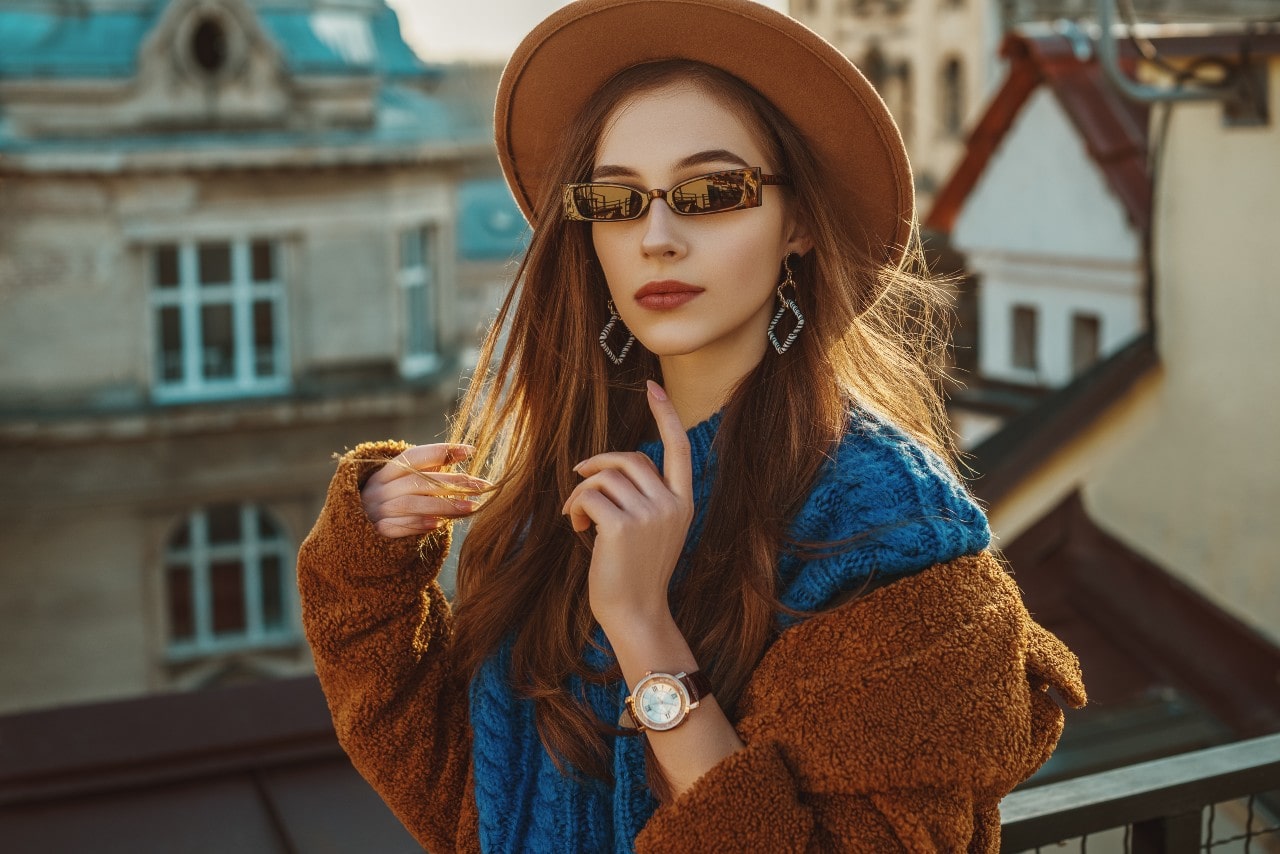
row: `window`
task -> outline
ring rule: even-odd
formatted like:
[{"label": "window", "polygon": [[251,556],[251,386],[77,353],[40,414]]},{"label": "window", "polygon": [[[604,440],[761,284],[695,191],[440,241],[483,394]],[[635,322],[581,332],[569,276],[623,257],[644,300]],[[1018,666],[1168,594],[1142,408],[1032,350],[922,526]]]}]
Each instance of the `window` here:
[{"label": "window", "polygon": [[941,128],[944,134],[953,137],[962,136],[964,119],[963,69],[959,58],[951,58],[943,65],[941,85]]},{"label": "window", "polygon": [[292,550],[277,523],[267,512],[253,504],[223,504],[194,510],[171,536],[164,552],[165,599],[168,624],[168,649],[171,659],[184,659],[215,653],[252,648],[291,645],[298,640],[293,594]]},{"label": "window", "polygon": [[1075,313],[1072,317],[1071,341],[1072,349],[1072,365],[1073,375],[1078,375],[1084,372],[1097,362],[1100,354],[1100,319],[1097,315],[1086,313]]},{"label": "window", "polygon": [[880,92],[883,98],[885,84],[888,77],[888,64],[884,54],[877,41],[873,39],[869,48],[863,60],[861,68],[870,83]]},{"label": "window", "polygon": [[228,241],[190,241],[157,245],[149,252],[152,265],[152,304],[155,314],[156,341],[153,389],[158,400],[185,400],[283,391],[288,382],[283,330],[284,289],[280,267],[279,244],[271,240],[243,239]]},{"label": "window", "polygon": [[438,270],[436,229],[430,225],[400,232],[398,278],[403,296],[403,312],[404,322],[402,358],[402,372],[407,376],[416,376],[435,370],[439,365],[437,291]]},{"label": "window", "polygon": [[913,101],[914,96],[911,65],[909,60],[903,59],[897,68],[896,73],[898,82],[897,105],[894,115],[897,121],[905,143],[910,144],[914,130],[914,119],[915,107]]},{"label": "window", "polygon": [[1012,318],[1013,322],[1012,351],[1011,355],[1013,367],[1020,369],[1034,371],[1038,369],[1037,350],[1038,328],[1038,313],[1034,307],[1021,305],[1013,306]]}]

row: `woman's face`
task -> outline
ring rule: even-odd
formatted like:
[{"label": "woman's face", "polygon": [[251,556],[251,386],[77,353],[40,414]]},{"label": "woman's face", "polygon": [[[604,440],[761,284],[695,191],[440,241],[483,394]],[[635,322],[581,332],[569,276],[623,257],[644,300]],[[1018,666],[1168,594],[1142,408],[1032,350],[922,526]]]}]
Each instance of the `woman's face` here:
[{"label": "woman's face", "polygon": [[[640,219],[592,224],[592,240],[613,301],[624,323],[644,346],[661,358],[691,356],[715,358],[718,365],[737,364],[744,374],[763,357],[768,326],[777,304],[775,293],[783,258],[790,252],[806,253],[812,244],[796,224],[780,187],[764,184],[760,207],[698,216],[680,216],[658,198]],[[592,179],[628,185],[645,192],[653,188],[667,189],[685,180],[719,170],[759,166],[766,175],[777,171],[754,134],[735,112],[699,88],[679,83],[624,100],[606,124],[596,156]]]}]

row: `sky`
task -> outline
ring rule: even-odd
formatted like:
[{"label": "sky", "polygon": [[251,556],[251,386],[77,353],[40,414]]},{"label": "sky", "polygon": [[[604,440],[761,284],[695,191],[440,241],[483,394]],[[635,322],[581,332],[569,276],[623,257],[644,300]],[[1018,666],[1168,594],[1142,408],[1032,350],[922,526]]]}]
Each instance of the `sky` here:
[{"label": "sky", "polygon": [[[400,16],[403,36],[420,56],[429,63],[469,59],[506,60],[521,38],[549,13],[566,4],[563,0],[387,0]],[[784,11],[788,0],[764,0],[764,4]]]}]

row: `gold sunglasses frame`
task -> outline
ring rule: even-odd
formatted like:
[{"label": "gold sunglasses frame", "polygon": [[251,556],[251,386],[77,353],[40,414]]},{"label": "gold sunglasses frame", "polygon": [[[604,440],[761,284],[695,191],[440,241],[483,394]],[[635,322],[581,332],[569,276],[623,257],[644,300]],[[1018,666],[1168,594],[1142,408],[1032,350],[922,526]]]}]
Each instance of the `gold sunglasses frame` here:
[{"label": "gold sunglasses frame", "polygon": [[[761,185],[789,185],[788,177],[763,173],[761,167],[746,167],[740,169],[720,170],[692,177],[678,183],[667,189],[652,189],[645,191],[629,185],[610,182],[589,182],[567,183],[562,185],[562,198],[565,218],[573,221],[597,223],[602,222],[623,222],[641,219],[648,211],[653,200],[661,198],[675,214],[682,216],[703,216],[759,207],[762,202]],[[670,194],[687,184],[721,175],[734,175],[743,177],[743,198],[736,206],[721,209],[704,211],[682,211],[677,208]],[[595,218],[583,216],[578,210],[574,200],[574,192],[583,187],[608,187],[630,191],[641,196],[642,202],[638,211],[633,216]]]}]

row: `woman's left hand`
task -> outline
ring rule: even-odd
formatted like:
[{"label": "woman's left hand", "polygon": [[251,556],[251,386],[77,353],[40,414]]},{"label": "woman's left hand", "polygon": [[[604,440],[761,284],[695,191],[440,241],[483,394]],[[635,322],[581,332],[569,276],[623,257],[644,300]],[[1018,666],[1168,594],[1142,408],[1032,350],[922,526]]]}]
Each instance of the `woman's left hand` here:
[{"label": "woman's left hand", "polygon": [[649,381],[647,398],[664,446],[664,469],[661,473],[649,458],[638,452],[607,452],[591,457],[574,468],[585,479],[572,492],[563,508],[576,532],[595,525],[596,533],[589,575],[589,598],[593,614],[606,632],[623,622],[670,623],[668,585],[682,550],[693,517],[692,468],[690,443],[676,411],[660,385]]}]

